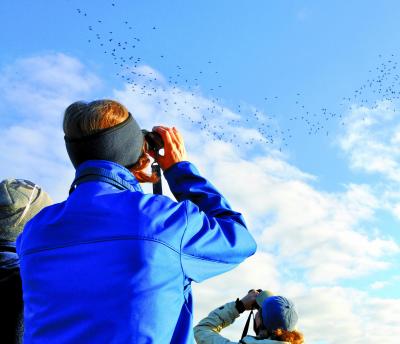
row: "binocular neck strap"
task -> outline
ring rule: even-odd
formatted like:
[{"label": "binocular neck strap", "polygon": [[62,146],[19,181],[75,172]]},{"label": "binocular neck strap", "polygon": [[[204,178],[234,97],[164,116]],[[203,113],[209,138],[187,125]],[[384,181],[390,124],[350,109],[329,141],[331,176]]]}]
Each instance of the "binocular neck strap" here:
[{"label": "binocular neck strap", "polygon": [[247,336],[248,331],[250,322],[250,320],[253,314],[253,310],[252,310],[249,315],[244,328],[242,333],[241,340],[246,336]]},{"label": "binocular neck strap", "polygon": [[153,194],[163,195],[162,194],[162,187],[161,174],[161,170],[159,165],[155,162],[153,162],[151,166],[152,172],[153,173],[155,172],[158,178],[159,178],[157,182],[153,184]]}]

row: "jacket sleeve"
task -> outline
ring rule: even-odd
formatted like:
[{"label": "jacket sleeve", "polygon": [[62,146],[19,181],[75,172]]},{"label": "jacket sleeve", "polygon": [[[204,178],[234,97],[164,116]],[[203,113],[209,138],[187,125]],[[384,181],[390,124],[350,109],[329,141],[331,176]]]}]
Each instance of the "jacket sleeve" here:
[{"label": "jacket sleeve", "polygon": [[200,321],[194,328],[194,334],[197,344],[237,344],[237,342],[232,342],[220,335],[220,331],[224,328],[230,325],[239,317],[239,313],[236,308],[234,302],[230,302],[219,308],[213,311],[205,318]]},{"label": "jacket sleeve", "polygon": [[194,166],[188,162],[181,162],[174,165],[164,173],[172,192],[178,201],[185,202],[187,221],[181,244],[181,258],[183,270],[187,277],[197,282],[225,272],[235,267],[245,259],[256,252],[256,243],[247,229],[242,215],[232,209],[226,200],[209,181],[202,177]]}]

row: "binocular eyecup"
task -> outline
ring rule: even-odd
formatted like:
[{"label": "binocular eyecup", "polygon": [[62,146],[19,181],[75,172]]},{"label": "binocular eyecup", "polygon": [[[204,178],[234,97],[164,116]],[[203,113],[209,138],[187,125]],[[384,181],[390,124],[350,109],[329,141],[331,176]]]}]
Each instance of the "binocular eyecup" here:
[{"label": "binocular eyecup", "polygon": [[153,151],[157,153],[160,149],[164,148],[164,143],[160,134],[154,131],[150,131],[143,129],[142,128],[142,132],[144,136],[144,139],[147,145],[148,145],[148,149]]}]

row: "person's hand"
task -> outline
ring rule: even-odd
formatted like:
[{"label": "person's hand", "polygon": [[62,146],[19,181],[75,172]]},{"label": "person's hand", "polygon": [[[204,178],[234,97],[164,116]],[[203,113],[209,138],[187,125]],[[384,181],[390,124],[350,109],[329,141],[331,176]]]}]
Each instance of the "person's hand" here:
[{"label": "person's hand", "polygon": [[251,290],[250,290],[248,294],[240,300],[243,304],[245,308],[245,310],[251,310],[255,308],[256,298],[259,293],[260,292],[253,289]]},{"label": "person's hand", "polygon": [[179,132],[175,127],[170,128],[162,126],[155,126],[152,130],[160,134],[164,143],[164,155],[160,155],[153,151],[146,151],[150,156],[156,160],[156,161],[164,171],[173,165],[179,162],[183,161],[187,161],[187,157],[183,139],[182,135]]}]

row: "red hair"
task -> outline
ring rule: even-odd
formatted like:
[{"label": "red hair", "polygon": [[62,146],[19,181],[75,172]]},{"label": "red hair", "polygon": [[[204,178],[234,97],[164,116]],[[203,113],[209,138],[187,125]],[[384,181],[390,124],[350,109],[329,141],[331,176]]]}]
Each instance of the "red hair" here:
[{"label": "red hair", "polygon": [[304,338],[303,334],[297,331],[288,331],[281,329],[276,329],[278,330],[274,330],[271,339],[288,342],[292,344],[303,344],[304,342]]}]

